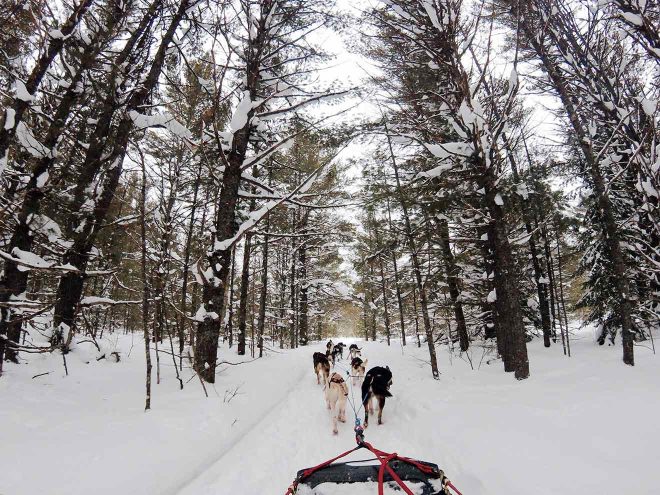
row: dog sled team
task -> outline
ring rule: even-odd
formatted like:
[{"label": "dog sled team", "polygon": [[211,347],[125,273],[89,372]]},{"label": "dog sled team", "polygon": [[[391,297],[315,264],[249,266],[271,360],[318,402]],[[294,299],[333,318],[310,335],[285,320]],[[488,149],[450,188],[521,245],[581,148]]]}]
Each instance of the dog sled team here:
[{"label": "dog sled team", "polygon": [[[369,414],[374,414],[374,402],[378,402],[378,424],[382,424],[382,416],[386,398],[393,395],[388,391],[392,383],[392,374],[389,367],[376,366],[366,372],[368,359],[362,360],[361,349],[355,344],[350,344],[348,351],[348,357],[350,361],[350,374],[353,388],[360,387],[360,396],[365,414],[363,426],[368,427]],[[338,361],[343,360],[345,344],[341,342],[334,344],[331,339],[326,345],[326,353],[316,352],[313,355],[314,370],[317,377],[317,384],[323,384],[326,404],[331,413],[334,434],[338,434],[338,422],[346,422],[346,405],[349,393],[348,385],[341,373],[333,371]]]}]

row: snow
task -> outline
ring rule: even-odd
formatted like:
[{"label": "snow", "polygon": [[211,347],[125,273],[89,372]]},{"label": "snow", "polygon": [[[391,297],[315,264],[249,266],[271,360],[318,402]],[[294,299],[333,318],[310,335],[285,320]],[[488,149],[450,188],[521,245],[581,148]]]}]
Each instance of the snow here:
[{"label": "snow", "polygon": [[170,114],[166,112],[161,114],[145,115],[133,110],[129,112],[130,118],[138,129],[143,129],[151,127],[161,127],[165,128],[174,134],[175,136],[183,138],[192,138],[192,132],[179,122]]},{"label": "snow", "polygon": [[21,121],[16,127],[16,135],[21,145],[35,158],[42,158],[52,156],[52,152],[34,137],[33,133],[25,123]]},{"label": "snow", "polygon": [[487,296],[487,302],[490,303],[494,303],[497,299],[496,289],[492,289]]},{"label": "snow", "polygon": [[641,98],[640,102],[642,106],[643,110],[649,117],[653,117],[655,113],[658,106],[658,101],[656,100],[652,100],[644,98]]},{"label": "snow", "polygon": [[11,253],[15,258],[23,262],[26,266],[19,266],[19,270],[24,271],[30,269],[27,267],[42,268],[47,268],[52,265],[46,261],[42,258],[35,254],[31,252],[22,250],[16,247],[14,247]]},{"label": "snow", "polygon": [[232,117],[230,124],[230,129],[232,133],[234,133],[243,128],[248,122],[248,114],[252,109],[253,107],[249,91],[244,91],[243,97],[237,106]]},{"label": "snow", "polygon": [[445,159],[452,156],[458,156],[467,157],[474,153],[474,148],[470,143],[458,142],[447,142],[449,143],[435,144],[425,144],[425,146],[431,154],[440,159]]},{"label": "snow", "polygon": [[55,29],[48,32],[49,36],[54,39],[65,39],[65,37],[61,30],[57,29]]},{"label": "snow", "polygon": [[193,319],[198,322],[203,322],[206,318],[215,319],[220,318],[216,312],[211,312],[207,311],[204,304],[201,304],[198,309]]},{"label": "snow", "polygon": [[8,156],[8,152],[9,150],[7,149],[4,154],[0,157],[0,176],[3,174],[7,164]]},{"label": "snow", "polygon": [[[215,386],[208,385],[208,400],[189,367],[183,370],[184,390],[180,392],[168,355],[161,354],[162,384],[153,384],[152,411],[144,412],[144,342],[136,335],[111,334],[100,341],[101,353],[90,343],[77,344],[67,356],[69,375],[65,377],[60,354],[27,354],[28,364],[7,364],[0,382],[1,464],[0,493],[23,495],[38,493],[66,493],[70,495],[133,493],[172,495],[255,495],[284,493],[299,469],[315,465],[354,446],[352,407],[347,406],[348,420],[334,437],[320,387],[312,370],[312,352],[324,350],[324,343],[273,354],[241,366],[220,366]],[[638,495],[656,495],[658,483],[656,451],[660,436],[657,420],[660,410],[660,360],[642,347],[637,347],[636,367],[623,366],[620,347],[597,347],[591,329],[576,334],[572,343],[573,358],[564,358],[559,344],[545,350],[540,338],[529,344],[532,377],[519,383],[496,362],[473,371],[465,359],[451,359],[445,347],[437,347],[441,380],[432,380],[424,346],[358,342],[370,366],[388,364],[393,372],[392,396],[385,405],[383,425],[370,424],[365,437],[377,448],[437,463],[465,495],[529,495],[631,493]],[[339,486],[329,493],[322,485],[316,493],[376,494],[375,485],[360,487]],[[219,359],[238,363],[235,351],[222,347]],[[120,351],[120,363],[97,357],[115,350]],[[471,357],[477,368],[482,350],[476,346]],[[350,460],[372,457],[358,452]],[[337,367],[342,372],[348,363],[344,359]],[[339,337],[347,346],[355,340]]]},{"label": "snow", "polygon": [[622,11],[621,14],[624,19],[628,22],[636,26],[642,26],[644,25],[643,20],[640,16],[631,12],[628,12]]},{"label": "snow", "polygon": [[[115,305],[136,304],[141,304],[143,299],[125,300],[114,300],[110,298],[93,296],[89,296],[87,297],[83,297],[80,303],[81,306],[89,306],[98,305],[104,307]],[[77,270],[73,265],[67,264],[69,265],[62,265],[61,268],[67,268],[70,270]],[[85,273],[91,274],[94,272],[92,271],[88,271]]]},{"label": "snow", "polygon": [[453,166],[452,164],[444,164],[433,168],[433,169],[423,172],[421,172],[416,175],[416,178],[436,178],[440,176],[445,172],[451,170]]},{"label": "snow", "polygon": [[17,99],[27,102],[32,102],[36,98],[31,94],[30,94],[25,85],[19,78],[15,82],[14,88],[15,94]]},{"label": "snow", "polygon": [[4,129],[7,130],[12,129],[15,125],[15,117],[16,111],[12,108],[7,108],[6,111],[6,116],[4,125]]},{"label": "snow", "polygon": [[433,4],[428,0],[423,0],[422,4],[432,24],[437,30],[442,32],[443,28],[438,19],[436,10]]},{"label": "snow", "polygon": [[511,93],[518,85],[518,74],[515,67],[511,69],[511,72],[509,78],[509,93]]},{"label": "snow", "polygon": [[40,174],[37,178],[36,183],[36,187],[40,189],[44,187],[49,179],[49,175],[48,171],[44,171],[44,172]]},{"label": "snow", "polygon": [[66,247],[70,246],[72,241],[68,241],[63,238],[64,237],[60,227],[54,220],[43,214],[32,215],[30,223],[31,230],[38,232],[42,235],[46,236],[51,243]]}]

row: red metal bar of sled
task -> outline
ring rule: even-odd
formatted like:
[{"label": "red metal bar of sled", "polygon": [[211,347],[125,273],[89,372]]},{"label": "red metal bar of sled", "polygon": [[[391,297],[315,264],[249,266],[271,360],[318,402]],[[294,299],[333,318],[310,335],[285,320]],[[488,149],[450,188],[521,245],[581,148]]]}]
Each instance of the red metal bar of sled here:
[{"label": "red metal bar of sled", "polygon": [[446,484],[446,486],[450,487],[453,491],[455,491],[457,495],[462,495],[462,493],[449,481],[447,481]]},{"label": "red metal bar of sled", "polygon": [[309,468],[302,473],[301,480],[308,477],[315,472],[327,466],[333,462],[343,457],[344,457],[360,448],[360,446],[359,446],[347,451],[335,457],[316,466]]},{"label": "red metal bar of sled", "polygon": [[358,446],[316,466],[306,469],[299,478],[295,480],[285,493],[285,495],[289,495],[295,493],[295,489],[297,488],[299,481],[301,481],[308,477],[315,472],[326,467],[335,461],[361,448],[359,444]]},{"label": "red metal bar of sled", "polygon": [[393,479],[402,489],[407,495],[415,495],[405,484],[391,467],[388,462],[399,457],[396,453],[387,453],[374,448],[372,445],[367,442],[363,442],[363,445],[369,450],[376,455],[381,464],[378,477],[378,495],[384,495],[384,473],[386,468]]}]

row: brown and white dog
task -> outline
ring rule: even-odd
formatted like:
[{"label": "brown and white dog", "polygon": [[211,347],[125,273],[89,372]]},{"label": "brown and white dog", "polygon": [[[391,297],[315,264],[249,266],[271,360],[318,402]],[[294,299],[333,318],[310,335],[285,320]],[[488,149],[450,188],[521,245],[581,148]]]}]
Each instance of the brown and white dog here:
[{"label": "brown and white dog", "polygon": [[317,376],[317,384],[321,384],[321,375],[323,378],[324,389],[329,379],[330,369],[330,363],[328,358],[325,353],[316,352],[313,354],[314,370]]},{"label": "brown and white dog", "polygon": [[333,434],[338,434],[338,428],[337,421],[346,422],[346,406],[348,391],[348,386],[340,374],[335,372],[330,377],[326,388],[325,395],[327,406],[331,411],[333,428]]},{"label": "brown and white dog", "polygon": [[354,357],[351,362],[351,374],[353,381],[353,386],[358,386],[356,385],[361,384],[364,379],[367,364],[368,360],[363,360],[359,357]]}]

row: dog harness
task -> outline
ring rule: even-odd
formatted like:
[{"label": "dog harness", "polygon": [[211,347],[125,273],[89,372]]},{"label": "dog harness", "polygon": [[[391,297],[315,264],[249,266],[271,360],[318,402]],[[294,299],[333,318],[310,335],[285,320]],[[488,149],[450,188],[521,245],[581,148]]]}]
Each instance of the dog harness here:
[{"label": "dog harness", "polygon": [[340,374],[334,372],[330,378],[330,382],[340,384],[345,396],[348,396],[348,388],[345,381]]}]

